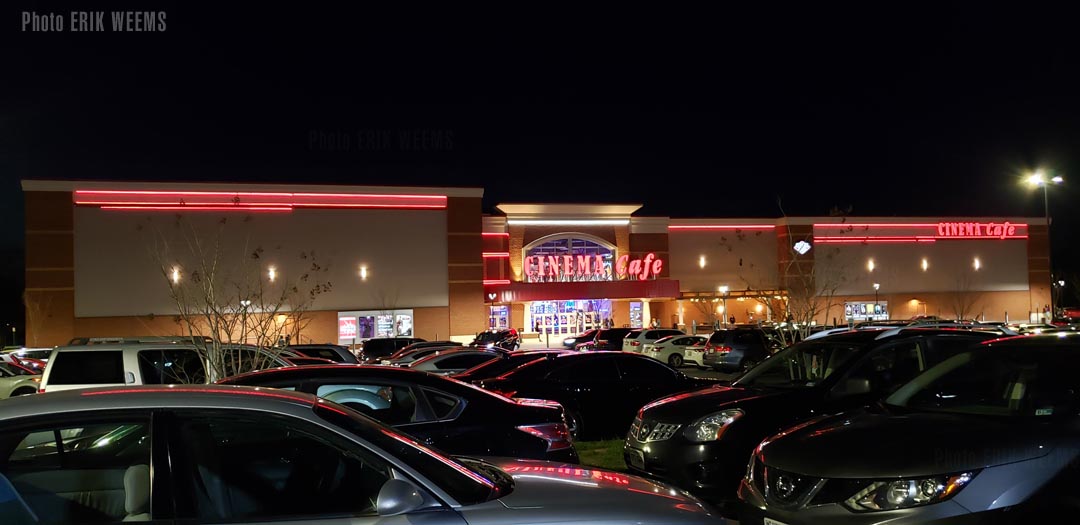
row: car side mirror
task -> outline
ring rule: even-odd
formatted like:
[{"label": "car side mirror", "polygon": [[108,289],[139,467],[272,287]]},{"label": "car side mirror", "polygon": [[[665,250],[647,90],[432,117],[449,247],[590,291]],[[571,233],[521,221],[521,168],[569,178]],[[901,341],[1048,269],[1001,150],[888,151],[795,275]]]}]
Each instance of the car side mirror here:
[{"label": "car side mirror", "polygon": [[832,391],[833,397],[844,397],[863,394],[869,394],[872,390],[870,380],[866,378],[848,378],[836,386]]},{"label": "car side mirror", "polygon": [[388,479],[378,492],[376,507],[379,516],[393,516],[408,513],[421,507],[424,502],[424,498],[417,487],[408,481],[400,479]]}]

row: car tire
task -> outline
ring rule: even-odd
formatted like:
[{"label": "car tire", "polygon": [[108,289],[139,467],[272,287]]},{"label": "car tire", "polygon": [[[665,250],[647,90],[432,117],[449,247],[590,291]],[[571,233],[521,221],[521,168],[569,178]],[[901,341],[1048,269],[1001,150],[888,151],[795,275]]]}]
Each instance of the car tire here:
[{"label": "car tire", "polygon": [[752,358],[744,358],[740,363],[740,372],[744,373],[757,366],[758,362]]},{"label": "car tire", "polygon": [[674,368],[682,367],[683,363],[683,358],[681,354],[676,353],[669,356],[668,360],[668,364]]},{"label": "car tire", "polygon": [[578,440],[581,433],[582,425],[581,416],[575,411],[568,409],[564,409],[564,414],[571,437],[574,441]]}]

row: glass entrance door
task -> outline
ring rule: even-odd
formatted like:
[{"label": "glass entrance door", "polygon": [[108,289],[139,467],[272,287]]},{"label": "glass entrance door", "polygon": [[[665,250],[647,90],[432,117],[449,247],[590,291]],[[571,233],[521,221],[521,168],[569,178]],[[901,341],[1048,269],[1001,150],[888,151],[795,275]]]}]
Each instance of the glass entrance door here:
[{"label": "glass entrance door", "polygon": [[591,329],[602,328],[605,319],[611,318],[611,300],[545,301],[538,301],[530,303],[527,309],[530,318],[529,323],[539,334],[564,335],[575,335]]}]

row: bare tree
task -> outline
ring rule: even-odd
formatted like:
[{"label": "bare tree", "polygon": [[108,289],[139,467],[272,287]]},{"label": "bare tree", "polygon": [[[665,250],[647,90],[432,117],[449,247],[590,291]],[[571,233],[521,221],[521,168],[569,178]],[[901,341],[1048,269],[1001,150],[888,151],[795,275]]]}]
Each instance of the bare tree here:
[{"label": "bare tree", "polygon": [[[779,266],[779,291],[765,282],[761,272],[751,264],[744,268],[740,263],[738,276],[747,287],[743,294],[759,303],[772,319],[788,323],[790,330],[780,330],[780,334],[786,344],[805,338],[818,319],[829,319],[834,307],[842,312],[842,305],[838,297],[839,290],[848,282],[846,272],[837,262],[839,250],[834,247],[825,249],[814,247],[815,253],[800,253],[794,246],[800,238],[792,231],[790,223],[786,221],[784,227],[788,242],[781,248]],[[723,237],[720,243],[732,251],[738,249],[738,242],[749,237],[746,232],[735,230],[733,238]],[[787,218],[779,198],[777,202],[782,217]],[[833,214],[844,213],[834,208]]]},{"label": "bare tree", "polygon": [[44,302],[39,298],[24,290],[22,298],[25,307],[26,323],[29,329],[30,340],[26,340],[27,346],[35,347],[38,346],[38,334],[40,333],[51,306],[52,299],[52,295],[48,295]]},{"label": "bare tree", "polygon": [[981,303],[984,295],[977,287],[975,276],[971,272],[961,269],[956,272],[956,285],[954,289],[946,294],[946,304],[953,314],[956,320],[970,320],[982,314],[982,307]]},{"label": "bare tree", "polygon": [[[328,269],[319,263],[313,251],[296,253],[293,260],[286,260],[283,254],[275,254],[282,266],[271,269],[266,266],[266,249],[253,245],[243,229],[251,217],[235,222],[223,217],[214,224],[197,225],[183,216],[177,216],[171,227],[161,228],[149,221],[146,229],[151,233],[150,256],[159,267],[177,311],[180,326],[198,347],[214,378],[220,378],[242,371],[264,368],[273,364],[287,341],[298,341],[309,319],[304,315],[319,295],[331,291],[331,283],[325,279]],[[294,275],[287,274],[288,268],[299,268]]]}]

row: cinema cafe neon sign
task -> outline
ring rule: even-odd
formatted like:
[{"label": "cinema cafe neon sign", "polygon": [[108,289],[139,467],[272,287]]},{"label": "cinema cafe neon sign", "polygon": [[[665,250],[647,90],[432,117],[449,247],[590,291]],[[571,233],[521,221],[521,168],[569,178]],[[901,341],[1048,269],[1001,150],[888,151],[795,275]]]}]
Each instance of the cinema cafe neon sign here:
[{"label": "cinema cafe neon sign", "polygon": [[969,238],[1004,239],[1012,237],[1016,235],[1017,225],[1006,222],[1001,223],[989,222],[985,223],[975,222],[939,222],[937,225],[937,236],[940,238]]},{"label": "cinema cafe neon sign", "polygon": [[[524,263],[526,276],[530,280],[552,277],[563,280],[586,280],[590,278],[602,278],[607,275],[602,255],[564,255],[560,256],[525,256]],[[654,253],[648,253],[643,258],[631,260],[628,254],[616,258],[614,272],[616,279],[630,279],[645,280],[651,277],[658,277],[663,267],[663,261],[657,258]]]}]

